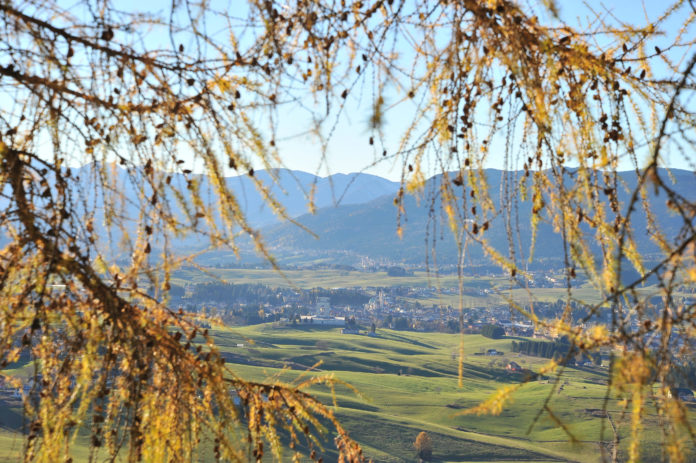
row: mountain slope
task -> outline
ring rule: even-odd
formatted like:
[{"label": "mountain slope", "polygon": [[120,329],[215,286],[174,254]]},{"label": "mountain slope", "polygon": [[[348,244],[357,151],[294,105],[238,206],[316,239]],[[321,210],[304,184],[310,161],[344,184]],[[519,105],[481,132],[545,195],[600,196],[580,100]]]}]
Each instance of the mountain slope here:
[{"label": "mountain slope", "polygon": [[[308,198],[313,194],[316,209],[340,205],[363,204],[384,195],[395,194],[400,184],[377,176],[357,173],[347,174],[336,174],[326,177],[319,177],[303,172],[280,169],[273,172],[259,171],[254,175],[268,185],[274,184],[272,175],[276,175],[278,182],[270,189],[276,198],[285,208],[290,217],[296,217],[308,212]],[[227,178],[227,184],[236,194],[250,221],[255,226],[266,225],[279,221],[271,209],[267,206],[249,178],[245,176]]]},{"label": "mountain slope", "polygon": [[[319,239],[291,224],[280,224],[262,229],[262,236],[277,255],[305,253],[309,254],[365,256],[407,263],[422,263],[430,247],[435,243],[439,263],[452,263],[456,261],[456,247],[437,198],[429,200],[439,185],[440,177],[433,177],[427,183],[424,197],[420,202],[410,195],[403,200],[406,214],[402,219],[403,237],[397,237],[397,210],[393,202],[393,195],[388,195],[360,205],[347,205],[321,209],[314,215],[299,216],[298,221],[318,235]],[[538,228],[534,255],[535,259],[562,261],[563,251],[561,238],[549,223],[542,221]],[[517,211],[518,217],[510,217],[510,230],[515,238],[515,252],[518,257],[529,255],[531,240],[530,220],[532,207],[527,203],[520,203]],[[665,197],[653,197],[649,199],[656,219],[668,237],[677,236],[682,219],[672,214],[664,206]],[[512,188],[523,175],[519,172],[506,172],[488,169],[486,173],[493,202],[499,207],[501,189],[506,187],[506,181]],[[508,232],[503,214],[491,220],[486,236],[497,250],[509,255]],[[651,240],[645,215],[640,210],[632,217],[639,251],[645,254],[654,253],[658,250]],[[663,170],[664,178],[672,177],[674,188],[688,198],[696,197],[694,172],[673,169],[669,175]],[[624,186],[618,195],[623,210],[629,199],[629,193],[637,183],[636,172],[621,172],[620,177]],[[473,243],[468,248],[467,255],[474,262],[485,260],[481,247]],[[583,230],[591,235],[595,232],[587,227]]]}]

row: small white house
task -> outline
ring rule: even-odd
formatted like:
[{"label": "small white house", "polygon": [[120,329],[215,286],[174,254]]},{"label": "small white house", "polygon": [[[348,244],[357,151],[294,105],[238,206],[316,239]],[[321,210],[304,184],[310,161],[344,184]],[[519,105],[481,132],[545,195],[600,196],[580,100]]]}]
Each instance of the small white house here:
[{"label": "small white house", "polygon": [[345,317],[326,317],[310,315],[304,315],[299,317],[302,324],[308,324],[330,326],[345,326]]}]

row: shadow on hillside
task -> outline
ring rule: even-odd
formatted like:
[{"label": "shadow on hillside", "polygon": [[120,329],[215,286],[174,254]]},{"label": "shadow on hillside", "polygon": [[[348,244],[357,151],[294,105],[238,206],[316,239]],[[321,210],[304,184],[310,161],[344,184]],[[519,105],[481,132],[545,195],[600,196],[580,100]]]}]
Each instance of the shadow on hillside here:
[{"label": "shadow on hillside", "polygon": [[406,336],[398,335],[392,332],[388,336],[384,336],[384,339],[394,340],[402,342],[407,343],[421,347],[435,350],[437,347],[428,344],[409,338]]}]

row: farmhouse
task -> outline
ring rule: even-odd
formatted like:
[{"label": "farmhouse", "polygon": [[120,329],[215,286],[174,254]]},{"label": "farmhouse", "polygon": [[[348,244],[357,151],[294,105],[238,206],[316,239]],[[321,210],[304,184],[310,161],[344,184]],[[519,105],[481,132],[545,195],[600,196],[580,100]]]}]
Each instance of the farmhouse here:
[{"label": "farmhouse", "polygon": [[300,318],[302,323],[310,323],[315,325],[334,326],[345,326],[345,317],[326,317],[310,315],[302,315]]},{"label": "farmhouse", "polygon": [[506,368],[507,370],[512,371],[522,371],[522,369],[520,365],[513,361],[512,361],[510,362],[509,362]]}]

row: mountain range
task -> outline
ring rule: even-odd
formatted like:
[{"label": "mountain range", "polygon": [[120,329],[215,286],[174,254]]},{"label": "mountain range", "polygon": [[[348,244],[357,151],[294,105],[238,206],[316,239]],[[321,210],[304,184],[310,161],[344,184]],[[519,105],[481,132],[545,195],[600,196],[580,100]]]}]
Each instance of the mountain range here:
[{"label": "mountain range", "polygon": [[[275,255],[291,260],[295,256],[310,256],[331,261],[354,262],[361,257],[414,264],[424,263],[427,254],[433,262],[432,250],[435,249],[435,257],[440,264],[456,263],[457,249],[439,200],[436,194],[442,177],[436,176],[428,180],[420,199],[406,194],[403,203],[405,214],[401,217],[402,237],[397,236],[397,209],[394,204],[394,194],[388,194],[363,203],[347,204],[319,209],[316,213],[299,216],[296,220],[318,236],[315,237],[292,224],[282,223],[262,228],[262,235]],[[510,217],[510,229],[506,228],[506,216],[501,214],[491,220],[486,235],[494,247],[504,255],[509,255],[508,231],[512,230],[515,254],[522,261],[529,256],[531,240],[531,202],[520,202],[516,210],[517,217]],[[546,220],[539,223],[534,249],[534,260],[537,265],[559,264],[563,262],[562,238]],[[516,188],[524,173],[490,169],[485,171],[492,201],[498,208],[501,202],[501,191],[506,188]],[[665,207],[666,197],[652,195],[649,199],[656,220],[667,237],[676,237],[683,220]],[[686,198],[696,201],[696,175],[691,171],[672,169],[668,172],[661,170],[661,177],[672,182],[672,187]],[[649,259],[659,251],[651,238],[645,215],[640,209],[632,217],[638,251]],[[636,171],[620,172],[618,198],[623,210],[637,181]],[[468,261],[473,264],[484,264],[487,260],[480,245],[472,244],[467,247]],[[595,231],[586,226],[583,231],[592,237]],[[598,243],[593,250],[599,252]],[[574,172],[569,170],[568,175],[573,176]]]},{"label": "mountain range", "polygon": [[[250,225],[260,231],[263,240],[281,264],[318,262],[355,265],[366,259],[391,264],[422,264],[427,260],[449,265],[457,261],[457,249],[437,194],[442,178],[437,175],[429,179],[419,197],[403,195],[403,213],[400,218],[393,200],[401,187],[400,183],[364,173],[339,174],[323,177],[300,171],[278,169],[271,171],[260,170],[254,173],[256,179],[271,187],[272,194],[284,207],[287,215],[312,232],[280,219],[265,202],[249,176],[228,177],[224,180],[236,197]],[[531,205],[529,201],[518,203],[513,218],[501,213],[490,220],[486,236],[495,248],[506,256],[510,251],[508,236],[511,231],[514,238],[512,248],[520,262],[529,255],[531,239]],[[121,215],[127,223],[126,229],[134,229],[139,212],[136,199],[142,186],[141,173],[113,167],[114,186],[123,196]],[[537,231],[534,261],[540,265],[563,262],[562,239],[552,225],[542,220]],[[517,188],[524,172],[489,170],[484,171],[493,203],[500,209],[502,192]],[[664,205],[667,198],[653,195],[649,199],[656,219],[668,237],[675,237],[681,227],[681,218],[673,214]],[[691,171],[672,169],[659,172],[684,197],[696,202],[696,175]],[[639,210],[633,220],[638,251],[648,256],[658,250],[650,237],[645,215]],[[86,199],[99,210],[99,192],[94,187],[94,166],[72,169],[71,176],[79,179],[84,191],[97,191]],[[210,245],[202,235],[190,234],[178,238],[171,247],[177,252],[188,252],[206,249]],[[238,262],[231,252],[220,249],[202,254],[201,259],[205,264],[234,265]],[[625,204],[637,181],[636,171],[620,173],[619,203]],[[95,226],[100,236],[111,236],[110,245],[113,253],[120,238],[116,228],[105,223],[103,214],[97,213]],[[254,253],[250,239],[239,240],[243,262],[252,263],[264,260]],[[473,244],[467,247],[467,262],[479,265],[488,262],[480,246]],[[198,180],[204,201],[213,202],[217,200],[206,178],[190,174]],[[172,173],[172,184],[185,185],[186,177]],[[315,213],[308,213],[308,197],[314,198]],[[161,199],[177,204],[170,194]],[[176,212],[183,217],[186,204]],[[576,173],[570,169],[567,174],[570,178]],[[396,234],[400,223],[402,236]],[[586,226],[586,233],[595,233]]]}]

